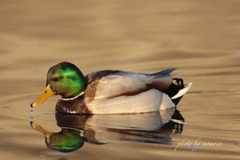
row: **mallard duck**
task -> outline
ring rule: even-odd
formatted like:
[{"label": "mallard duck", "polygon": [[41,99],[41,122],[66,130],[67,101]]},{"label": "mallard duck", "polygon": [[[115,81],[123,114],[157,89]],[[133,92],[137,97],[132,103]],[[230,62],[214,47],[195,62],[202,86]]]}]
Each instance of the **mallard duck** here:
[{"label": "mallard duck", "polygon": [[[56,105],[56,111],[64,113],[77,114],[115,114],[138,113],[149,112],[168,109],[175,107],[174,100],[181,98],[189,89],[192,83],[184,84],[182,79],[177,79],[169,76],[172,71],[176,69],[176,67],[152,74],[143,74],[139,73],[115,70],[109,70],[97,71],[84,76],[78,67],[71,63],[67,62],[62,62],[50,68],[47,75],[46,87],[43,93],[36,101],[31,104],[31,107],[39,105],[53,95],[61,95],[62,97],[58,101]],[[179,83],[173,84],[174,79]]]}]

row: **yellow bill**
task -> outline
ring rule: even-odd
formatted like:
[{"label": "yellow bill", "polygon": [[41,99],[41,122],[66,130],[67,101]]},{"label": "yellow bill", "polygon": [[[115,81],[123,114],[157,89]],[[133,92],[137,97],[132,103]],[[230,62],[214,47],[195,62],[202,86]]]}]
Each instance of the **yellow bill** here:
[{"label": "yellow bill", "polygon": [[47,139],[48,144],[50,140],[50,136],[53,134],[56,134],[45,130],[39,125],[35,123],[31,122],[31,127],[36,130],[44,134]]},{"label": "yellow bill", "polygon": [[48,84],[48,85],[45,89],[41,96],[31,104],[31,107],[36,106],[42,103],[48,99],[50,97],[55,94],[57,93],[55,92],[53,92],[50,87],[50,84]]}]

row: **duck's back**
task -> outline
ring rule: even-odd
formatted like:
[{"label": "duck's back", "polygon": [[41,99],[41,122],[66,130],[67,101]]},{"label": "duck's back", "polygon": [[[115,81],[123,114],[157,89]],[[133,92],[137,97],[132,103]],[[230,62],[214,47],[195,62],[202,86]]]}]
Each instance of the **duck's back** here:
[{"label": "duck's back", "polygon": [[[95,97],[108,98],[113,98],[117,96],[126,95],[135,95],[140,93],[149,89],[150,88],[146,85],[153,79],[153,77],[140,74],[132,72],[116,71],[98,71],[100,72],[95,72],[88,75],[86,77],[88,83],[87,84],[86,93],[91,92],[95,89]],[[105,75],[106,76],[101,76],[101,75]]]},{"label": "duck's back", "polygon": [[[167,97],[163,92],[159,92],[161,88],[166,89],[171,83],[172,77],[164,75],[165,74],[159,75],[141,74],[132,72],[120,71],[115,71],[105,70],[91,73],[85,77],[87,82],[85,94],[85,101],[89,109],[94,113],[102,114],[107,113],[127,113],[146,112],[159,110],[163,97]],[[159,81],[156,88],[154,86],[158,79]],[[172,104],[171,100],[168,98],[170,103]]]}]

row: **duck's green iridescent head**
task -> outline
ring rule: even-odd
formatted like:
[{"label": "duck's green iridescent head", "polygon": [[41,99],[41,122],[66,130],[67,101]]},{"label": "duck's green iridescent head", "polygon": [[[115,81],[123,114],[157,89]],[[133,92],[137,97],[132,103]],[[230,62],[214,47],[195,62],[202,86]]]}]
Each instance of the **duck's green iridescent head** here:
[{"label": "duck's green iridescent head", "polygon": [[47,80],[46,87],[43,93],[42,94],[35,102],[31,104],[31,106],[35,106],[41,104],[51,96],[55,94],[58,95],[62,95],[63,98],[70,98],[74,97],[78,95],[83,91],[85,90],[85,84],[84,77],[82,73],[74,64],[67,62],[62,62],[50,68],[47,75]]},{"label": "duck's green iridescent head", "polygon": [[53,92],[56,92],[56,94],[61,95],[65,98],[71,98],[76,96],[81,93],[84,89],[84,77],[82,73],[75,65],[68,62],[63,62],[54,66],[49,69],[47,77],[47,81],[46,86],[50,85],[50,89],[51,88]]},{"label": "duck's green iridescent head", "polygon": [[56,150],[62,152],[71,152],[80,148],[84,145],[84,137],[82,137],[80,136],[80,132],[79,130],[69,129],[65,129],[63,128],[61,132],[54,134],[50,135],[50,137],[44,136],[46,137],[45,140],[47,147],[53,150]]},{"label": "duck's green iridescent head", "polygon": [[79,130],[64,128],[62,128],[61,132],[57,133],[51,132],[45,130],[39,125],[35,123],[32,122],[30,123],[32,128],[44,134],[47,147],[53,150],[56,150],[62,152],[70,152],[80,148],[84,145],[85,139],[85,138],[81,136],[81,131]]}]

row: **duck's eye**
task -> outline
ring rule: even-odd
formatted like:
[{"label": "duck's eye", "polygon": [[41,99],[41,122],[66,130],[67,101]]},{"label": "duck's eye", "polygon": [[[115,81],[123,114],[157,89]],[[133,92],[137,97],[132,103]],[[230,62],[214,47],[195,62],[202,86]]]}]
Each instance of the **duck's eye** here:
[{"label": "duck's eye", "polygon": [[53,78],[54,81],[58,81],[62,79],[63,77],[64,76],[59,76],[55,78]]}]

